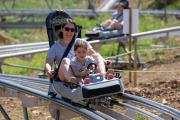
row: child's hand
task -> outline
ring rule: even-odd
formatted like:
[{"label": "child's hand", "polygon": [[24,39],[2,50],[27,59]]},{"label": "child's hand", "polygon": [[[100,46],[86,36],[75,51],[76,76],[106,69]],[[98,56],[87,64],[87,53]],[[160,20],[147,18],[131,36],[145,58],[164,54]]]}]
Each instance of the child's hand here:
[{"label": "child's hand", "polygon": [[105,65],[108,67],[112,67],[112,61],[110,60],[104,60]]},{"label": "child's hand", "polygon": [[115,75],[114,71],[110,70],[108,71],[107,71],[106,75],[106,79],[108,79],[109,80],[114,78],[114,73]]},{"label": "child's hand", "polygon": [[78,79],[75,77],[71,77],[70,81],[69,82],[76,84],[78,84]]},{"label": "child's hand", "polygon": [[84,69],[81,73],[82,76],[84,77],[88,75],[90,71],[86,68],[87,69]]},{"label": "child's hand", "polygon": [[84,84],[90,84],[92,82],[90,78],[85,78],[83,81]]}]

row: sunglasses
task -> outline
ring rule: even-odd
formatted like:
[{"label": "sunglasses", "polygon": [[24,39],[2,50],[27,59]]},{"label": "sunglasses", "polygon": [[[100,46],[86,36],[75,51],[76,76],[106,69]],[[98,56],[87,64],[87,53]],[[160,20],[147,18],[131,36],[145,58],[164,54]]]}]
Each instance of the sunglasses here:
[{"label": "sunglasses", "polygon": [[64,30],[68,32],[70,31],[71,32],[75,32],[75,29],[73,28],[65,27]]}]

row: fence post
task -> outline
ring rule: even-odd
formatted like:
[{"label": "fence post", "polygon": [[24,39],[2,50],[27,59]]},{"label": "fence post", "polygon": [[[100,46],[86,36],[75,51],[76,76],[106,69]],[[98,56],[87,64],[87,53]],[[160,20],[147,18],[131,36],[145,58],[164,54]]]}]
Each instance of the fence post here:
[{"label": "fence post", "polygon": [[24,107],[23,108],[24,120],[29,120],[27,107],[22,106]]},{"label": "fence post", "polygon": [[2,106],[0,104],[0,112],[1,112],[5,119],[6,120],[12,120],[10,118]]},{"label": "fence post", "polygon": [[132,43],[132,10],[133,9],[129,8],[129,52],[130,50],[129,57],[129,71],[130,69],[129,76],[129,81],[131,84],[132,80],[132,74],[131,69],[132,71],[132,65],[131,67],[132,63],[131,65],[132,61],[131,57]]},{"label": "fence post", "polygon": [[137,67],[138,62],[139,64],[138,59],[137,46],[137,39],[135,38],[133,38],[134,50],[134,66],[133,64],[134,69],[133,76],[134,74],[133,78],[134,76],[134,87],[138,86],[137,85],[137,71],[136,73]]}]

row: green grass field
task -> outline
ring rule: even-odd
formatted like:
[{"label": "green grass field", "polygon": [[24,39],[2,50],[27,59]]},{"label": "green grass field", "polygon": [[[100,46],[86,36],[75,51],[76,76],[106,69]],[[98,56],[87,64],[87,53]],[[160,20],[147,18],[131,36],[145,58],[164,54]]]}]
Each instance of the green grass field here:
[{"label": "green grass field", "polygon": [[13,0],[8,0],[4,2],[1,3],[3,4],[0,4],[0,8],[3,9],[8,8],[12,8],[13,6],[13,9],[50,9],[48,8],[58,9],[75,8],[87,8],[87,1],[85,0],[37,0],[39,1],[35,0],[15,0],[14,6],[13,4]]}]

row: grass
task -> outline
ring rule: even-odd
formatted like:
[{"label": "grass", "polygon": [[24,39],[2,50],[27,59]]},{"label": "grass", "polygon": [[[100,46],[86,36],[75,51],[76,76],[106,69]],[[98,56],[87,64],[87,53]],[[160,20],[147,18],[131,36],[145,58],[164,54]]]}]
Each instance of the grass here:
[{"label": "grass", "polygon": [[[6,63],[11,63],[23,66],[28,66],[30,67],[41,68],[39,69],[44,68],[46,53],[39,53],[41,54],[37,54],[33,57],[32,61],[25,61],[21,59],[17,58],[10,58],[5,60]],[[3,66],[3,71],[7,74],[16,74],[21,75],[26,74],[33,75],[34,72],[32,71],[34,70],[21,68],[16,68],[7,66]]]},{"label": "grass", "polygon": [[139,32],[142,32],[152,30],[160,29],[165,27],[165,24],[163,20],[157,17],[155,17],[151,15],[141,15],[139,21]]},{"label": "grass", "polygon": [[141,114],[137,114],[135,120],[150,120],[148,117]]},{"label": "grass", "polygon": [[[87,8],[87,2],[83,0],[72,0],[74,1],[70,0],[37,0],[39,1],[35,0],[15,0],[15,3],[13,9],[48,9],[49,7],[49,6],[54,9],[60,9],[64,8],[62,9],[71,8]],[[3,1],[0,5],[0,8],[3,9],[7,8],[6,7],[10,9],[11,7],[12,9],[13,2],[11,1],[7,1],[5,2],[3,4]]]},{"label": "grass", "polygon": [[107,19],[111,17],[108,15],[101,15],[103,16],[94,19],[90,19],[86,18],[78,17],[75,18],[76,23],[83,26],[82,33],[83,36],[81,37],[84,37],[85,33],[95,27],[102,22]]},{"label": "grass", "polygon": [[16,39],[16,41],[12,42],[18,44],[22,43],[39,42],[43,42],[48,40],[47,34],[45,29],[39,30],[33,30],[29,29],[31,30],[24,29],[26,30],[21,30],[15,29],[17,30],[8,30],[8,34],[12,37]]}]

